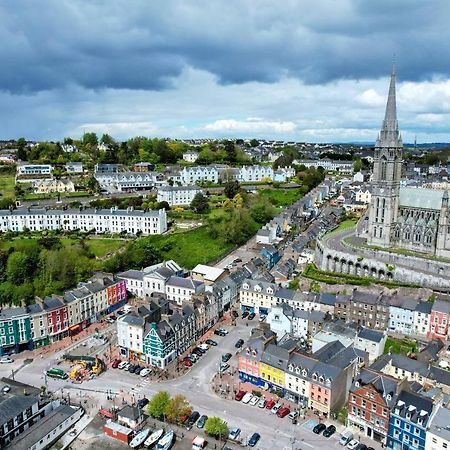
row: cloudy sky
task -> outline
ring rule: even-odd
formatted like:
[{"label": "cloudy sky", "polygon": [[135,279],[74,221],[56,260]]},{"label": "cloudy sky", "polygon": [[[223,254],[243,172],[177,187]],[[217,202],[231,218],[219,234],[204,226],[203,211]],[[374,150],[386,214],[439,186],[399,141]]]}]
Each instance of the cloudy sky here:
[{"label": "cloudy sky", "polygon": [[383,117],[389,75],[394,54],[398,76],[398,114],[404,141],[433,142],[450,140],[450,4],[447,0],[185,0],[1,0],[0,8],[0,138],[61,139],[66,136],[80,137],[84,131],[107,132],[119,139],[137,135],[179,137],[253,137],[320,142],[374,141]]}]

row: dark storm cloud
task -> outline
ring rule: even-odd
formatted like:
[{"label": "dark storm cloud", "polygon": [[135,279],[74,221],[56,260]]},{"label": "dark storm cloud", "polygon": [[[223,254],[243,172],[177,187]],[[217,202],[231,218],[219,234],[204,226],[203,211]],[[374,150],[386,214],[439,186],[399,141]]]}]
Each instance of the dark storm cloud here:
[{"label": "dark storm cloud", "polygon": [[419,80],[436,75],[448,76],[450,54],[449,37],[450,8],[447,0],[328,0],[275,2],[271,0],[177,1],[109,1],[53,0],[44,1],[8,0],[0,3],[0,89],[15,93],[31,92],[78,85],[88,89],[119,88],[155,90],[170,88],[175,78],[187,67],[209,71],[223,84],[242,83],[250,81],[274,82],[284,76],[296,77],[308,83],[323,83],[341,79],[384,77],[395,52],[402,79]]}]

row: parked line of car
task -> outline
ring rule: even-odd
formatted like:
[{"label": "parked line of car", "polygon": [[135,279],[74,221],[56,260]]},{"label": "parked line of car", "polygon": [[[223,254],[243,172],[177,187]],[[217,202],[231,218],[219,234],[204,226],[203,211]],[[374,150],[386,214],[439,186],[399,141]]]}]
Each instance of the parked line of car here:
[{"label": "parked line of car", "polygon": [[151,369],[140,366],[127,361],[122,361],[119,359],[115,359],[110,367],[119,369],[130,372],[143,377],[147,376],[151,374]]},{"label": "parked line of car", "polygon": [[[234,427],[229,430],[228,438],[235,441],[238,440],[241,433],[241,429],[237,427]],[[250,447],[255,447],[261,437],[259,433],[255,432],[249,437],[247,445]]]},{"label": "parked line of car", "polygon": [[273,400],[267,400],[256,395],[240,390],[235,396],[235,401],[240,401],[245,404],[249,404],[251,406],[257,406],[262,409],[270,410],[271,413],[276,414],[279,418],[283,418],[287,416],[292,420],[296,419],[298,416],[298,411],[290,411],[289,407],[285,407],[281,404],[277,403]]}]

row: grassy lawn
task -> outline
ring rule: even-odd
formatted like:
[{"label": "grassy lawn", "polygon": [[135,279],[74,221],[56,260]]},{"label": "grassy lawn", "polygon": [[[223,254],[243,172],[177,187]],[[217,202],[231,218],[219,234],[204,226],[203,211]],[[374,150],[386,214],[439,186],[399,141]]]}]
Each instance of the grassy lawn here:
[{"label": "grassy lawn", "polygon": [[335,234],[355,226],[357,222],[357,219],[347,219],[341,222],[340,222],[338,226],[332,230],[326,233],[324,237],[331,236],[329,235]]},{"label": "grassy lawn", "polygon": [[4,198],[14,198],[15,196],[14,188],[15,184],[15,178],[14,174],[0,174],[0,192]]},{"label": "grassy lawn", "polygon": [[384,353],[388,353],[390,350],[392,354],[393,353],[407,355],[412,352],[416,352],[417,348],[415,340],[405,338],[403,339],[397,339],[388,337],[385,344]]},{"label": "grassy lawn", "polygon": [[206,263],[215,260],[224,254],[234,246],[231,244],[225,244],[219,240],[210,237],[207,227],[201,227],[196,229],[178,233],[156,236],[152,236],[150,240],[161,250],[164,259],[174,259],[180,265],[189,269],[200,263]]},{"label": "grassy lawn", "polygon": [[258,189],[258,193],[263,197],[267,198],[273,205],[278,207],[289,206],[293,204],[296,201],[301,198],[300,190],[296,189]]}]

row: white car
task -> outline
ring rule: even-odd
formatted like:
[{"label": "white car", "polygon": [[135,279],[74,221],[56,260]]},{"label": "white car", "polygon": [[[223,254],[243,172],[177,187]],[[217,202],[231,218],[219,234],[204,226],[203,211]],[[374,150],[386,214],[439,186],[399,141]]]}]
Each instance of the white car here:
[{"label": "white car", "polygon": [[203,350],[207,351],[209,348],[209,346],[207,344],[203,343],[198,346],[198,347]]},{"label": "white car", "polygon": [[151,372],[152,371],[148,368],[143,368],[145,369],[141,370],[140,375],[142,377],[144,377],[150,374]]},{"label": "white car", "polygon": [[229,332],[229,331],[223,328],[219,328],[219,332],[220,331],[225,334],[228,334]]},{"label": "white car", "polygon": [[254,406],[259,402],[259,397],[255,396],[249,401],[249,405]]},{"label": "white car", "polygon": [[247,404],[248,404],[253,397],[254,396],[250,393],[246,393],[242,399],[242,403]]},{"label": "white car", "polygon": [[130,364],[126,361],[123,361],[119,363],[118,366],[119,369],[125,369],[126,366]]},{"label": "white car", "polygon": [[351,440],[347,445],[347,448],[351,450],[357,449],[356,448],[359,444],[360,443],[356,440],[355,439]]},{"label": "white car", "polygon": [[278,403],[277,403],[272,407],[271,412],[271,413],[275,414],[281,409],[282,405]]},{"label": "white car", "polygon": [[232,428],[229,432],[229,439],[234,440],[236,440],[239,435],[241,431],[241,429],[236,427],[234,428]]},{"label": "white car", "polygon": [[293,411],[289,413],[288,417],[293,420],[294,419],[296,419],[297,418],[299,414],[298,411]]},{"label": "white car", "polygon": [[13,359],[9,357],[1,357],[0,359],[0,363],[2,364],[7,363],[13,363]]},{"label": "white car", "polygon": [[265,402],[267,401],[263,398],[259,400],[258,405],[259,408],[265,408],[267,402]]}]

